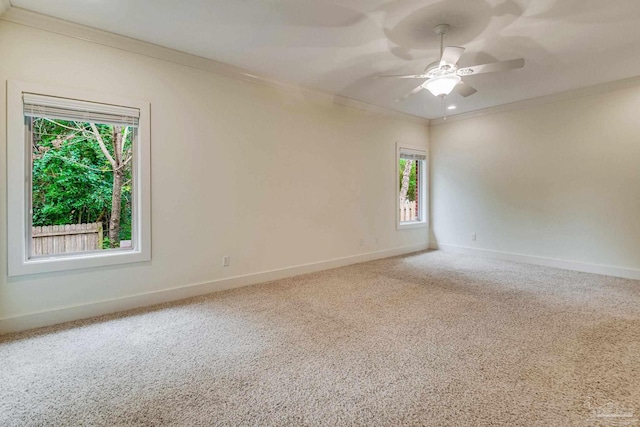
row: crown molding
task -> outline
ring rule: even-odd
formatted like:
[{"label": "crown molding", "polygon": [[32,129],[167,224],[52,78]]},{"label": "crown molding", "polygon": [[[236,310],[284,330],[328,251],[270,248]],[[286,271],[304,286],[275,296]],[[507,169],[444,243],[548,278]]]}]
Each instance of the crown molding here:
[{"label": "crown molding", "polygon": [[515,110],[524,109],[555,102],[599,94],[611,91],[640,85],[640,76],[595,85],[468,112],[449,116],[446,120],[442,118],[430,119],[401,112],[355,100],[350,98],[273,79],[255,74],[239,67],[169,48],[67,21],[12,6],[9,0],[0,0],[0,20],[22,25],[129,52],[177,64],[206,71],[251,83],[267,86],[295,94],[302,98],[328,104],[336,104],[429,126],[435,126],[472,118]]},{"label": "crown molding", "polygon": [[533,107],[556,102],[584,97],[600,94],[617,90],[633,87],[640,86],[640,76],[629,78],[585,87],[529,99],[487,108],[451,116],[448,116],[446,120],[442,118],[432,119],[429,126],[435,126],[482,116],[501,113],[515,110],[532,108]]},{"label": "crown molding", "polygon": [[[109,32],[71,22],[15,7],[11,7],[8,0],[0,0],[0,20],[22,25],[125,51],[189,67],[207,71],[217,74],[251,83],[267,86],[296,94],[303,98],[325,103],[336,104],[429,126],[429,119],[369,104],[342,96],[272,79],[252,73],[244,69],[217,61]],[[1,13],[3,4],[9,5],[4,13]]]}]

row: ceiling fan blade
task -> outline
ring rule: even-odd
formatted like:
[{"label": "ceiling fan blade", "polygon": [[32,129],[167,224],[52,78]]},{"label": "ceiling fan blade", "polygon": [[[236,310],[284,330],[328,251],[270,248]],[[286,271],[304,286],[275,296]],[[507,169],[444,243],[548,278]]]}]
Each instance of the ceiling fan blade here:
[{"label": "ceiling fan blade", "polygon": [[508,70],[522,68],[525,62],[523,58],[486,64],[471,66],[472,67],[461,68],[457,70],[457,74],[461,76],[466,76],[484,73]]},{"label": "ceiling fan blade", "polygon": [[455,86],[456,91],[461,95],[464,97],[467,97],[477,92],[477,90],[464,82],[461,81],[458,85]]},{"label": "ceiling fan blade", "polygon": [[440,60],[440,67],[446,66],[446,65],[450,66],[454,66],[458,61],[462,55],[465,49],[462,47],[451,46],[447,46],[444,50],[442,56]]},{"label": "ceiling fan blade", "polygon": [[409,79],[426,79],[429,77],[425,74],[416,74],[414,75],[384,75],[374,77],[376,78],[390,78]]},{"label": "ceiling fan blade", "polygon": [[417,87],[400,98],[395,100],[395,102],[399,102],[404,100],[413,95],[418,93],[419,92],[424,89],[422,86],[419,86]]}]

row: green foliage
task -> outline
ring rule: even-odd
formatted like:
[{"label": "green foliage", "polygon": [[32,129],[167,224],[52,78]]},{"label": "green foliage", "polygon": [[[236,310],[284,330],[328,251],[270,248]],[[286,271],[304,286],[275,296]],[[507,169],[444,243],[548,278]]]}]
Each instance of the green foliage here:
[{"label": "green foliage", "polygon": [[[32,201],[34,226],[102,222],[106,236],[110,215],[113,180],[113,172],[111,166],[91,132],[88,123],[77,123],[58,120],[53,121],[36,117],[32,122],[33,140]],[[131,238],[131,169],[130,165],[125,169],[124,184],[122,190],[122,209],[120,236],[124,241]],[[113,127],[109,125],[96,125],[108,149],[112,150]],[[125,151],[131,147],[131,133],[125,144]]]},{"label": "green foliage", "polygon": [[[416,188],[417,183],[416,176],[417,170],[416,165],[417,161],[412,161],[411,160],[412,164],[409,181],[409,185],[407,195],[407,199],[411,201],[415,201],[416,195]],[[402,185],[403,174],[404,170],[407,160],[399,159],[399,189],[401,189]]]}]

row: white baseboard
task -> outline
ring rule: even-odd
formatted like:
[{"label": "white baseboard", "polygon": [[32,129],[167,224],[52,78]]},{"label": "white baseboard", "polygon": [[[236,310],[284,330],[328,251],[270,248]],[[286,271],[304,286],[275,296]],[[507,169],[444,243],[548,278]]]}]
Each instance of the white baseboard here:
[{"label": "white baseboard", "polygon": [[629,279],[640,280],[640,270],[627,268],[604,265],[585,263],[574,261],[521,254],[482,249],[431,242],[429,246],[432,249],[438,249],[447,252],[496,259],[520,262],[563,269],[604,275],[625,278]]},{"label": "white baseboard", "polygon": [[0,319],[0,334],[10,333],[82,319],[178,300],[200,295],[271,281],[313,272],[415,252],[428,249],[428,244],[421,244],[378,251],[279,269],[184,286],[81,305],[67,307],[41,312]]}]

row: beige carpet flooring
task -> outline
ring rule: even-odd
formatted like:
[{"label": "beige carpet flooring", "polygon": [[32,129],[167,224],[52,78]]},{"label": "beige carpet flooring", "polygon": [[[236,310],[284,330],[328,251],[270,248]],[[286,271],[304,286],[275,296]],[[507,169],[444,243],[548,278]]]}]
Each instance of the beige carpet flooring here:
[{"label": "beige carpet flooring", "polygon": [[321,272],[191,299],[183,302],[13,335],[0,337],[0,426],[160,426],[289,426],[589,426],[640,425],[640,282],[508,262],[479,259],[436,252],[426,252]]}]

